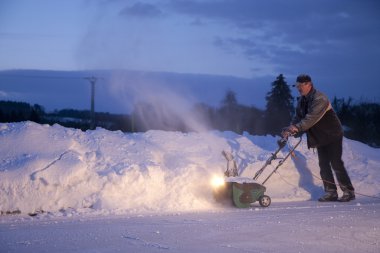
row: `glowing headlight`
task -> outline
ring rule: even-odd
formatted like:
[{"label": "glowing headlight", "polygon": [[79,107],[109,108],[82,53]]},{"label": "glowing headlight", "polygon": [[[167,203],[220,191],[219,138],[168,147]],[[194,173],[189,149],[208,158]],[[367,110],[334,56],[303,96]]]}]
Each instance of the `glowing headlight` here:
[{"label": "glowing headlight", "polygon": [[225,181],[223,177],[218,176],[214,176],[211,181],[211,185],[215,188],[223,186],[225,183]]}]

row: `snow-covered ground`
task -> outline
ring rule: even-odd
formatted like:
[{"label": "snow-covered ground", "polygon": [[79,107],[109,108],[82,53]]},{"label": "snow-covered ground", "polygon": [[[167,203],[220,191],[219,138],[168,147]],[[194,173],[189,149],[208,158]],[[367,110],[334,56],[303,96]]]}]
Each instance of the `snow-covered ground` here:
[{"label": "snow-covered ground", "polygon": [[[308,150],[304,140],[291,159],[287,160],[266,184],[266,194],[272,197],[272,204],[266,209],[255,203],[249,209],[239,209],[214,202],[210,180],[216,175],[223,175],[227,162],[221,154],[223,150],[229,151],[235,156],[241,176],[252,177],[277,147],[276,137],[240,135],[230,132],[187,133],[156,131],[128,134],[100,129],[84,132],[59,126],[39,125],[31,122],[0,124],[0,209],[2,213],[15,212],[20,214],[0,216],[0,252],[221,252],[380,252],[380,151],[355,141],[344,139],[344,161],[356,189],[357,200],[347,203],[320,203],[315,201],[322,192],[322,183],[317,177],[319,173],[317,156],[313,150]],[[263,173],[262,178],[271,171],[272,165]],[[291,139],[289,144],[293,146],[297,139]],[[29,216],[32,212],[38,216]]]}]

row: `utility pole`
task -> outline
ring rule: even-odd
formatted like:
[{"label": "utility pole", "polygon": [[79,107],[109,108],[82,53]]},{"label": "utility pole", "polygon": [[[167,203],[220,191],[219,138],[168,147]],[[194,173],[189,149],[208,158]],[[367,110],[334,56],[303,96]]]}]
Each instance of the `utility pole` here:
[{"label": "utility pole", "polygon": [[90,122],[90,129],[95,129],[95,86],[97,79],[97,78],[93,76],[91,77],[85,77],[84,79],[88,80],[90,82],[91,86],[91,103]]}]

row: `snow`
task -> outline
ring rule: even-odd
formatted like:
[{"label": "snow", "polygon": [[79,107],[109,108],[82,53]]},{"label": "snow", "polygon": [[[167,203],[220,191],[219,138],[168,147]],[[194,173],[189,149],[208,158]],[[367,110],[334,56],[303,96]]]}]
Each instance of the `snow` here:
[{"label": "snow", "polygon": [[[315,200],[323,193],[319,174],[318,161],[315,151],[307,149],[304,139],[293,156],[284,163],[265,185],[273,203],[266,209],[256,203],[246,209],[240,209],[218,203],[213,199],[211,181],[216,175],[223,175],[227,162],[222,154],[223,150],[230,151],[235,158],[241,177],[251,178],[277,148],[277,137],[243,135],[217,131],[194,133],[151,131],[144,133],[123,133],[119,131],[112,132],[100,128],[85,132],[58,126],[41,125],[30,122],[0,124],[0,211],[5,215],[0,215],[0,252],[214,252],[380,252],[380,150],[345,138],[343,158],[356,190],[357,200],[346,203],[320,203]],[[259,183],[277,165],[276,161],[258,178]],[[279,156],[284,156],[289,147],[285,147]],[[293,145],[298,141],[292,138],[289,145]],[[20,212],[13,215],[4,214],[8,212]]]}]

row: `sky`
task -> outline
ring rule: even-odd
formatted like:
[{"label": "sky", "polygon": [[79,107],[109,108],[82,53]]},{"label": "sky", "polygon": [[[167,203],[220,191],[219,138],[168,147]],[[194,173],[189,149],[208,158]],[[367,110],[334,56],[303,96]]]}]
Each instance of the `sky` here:
[{"label": "sky", "polygon": [[0,70],[20,69],[67,70],[109,69],[121,69],[229,76],[255,80],[262,78],[273,81],[280,74],[284,74],[289,83],[293,83],[298,74],[307,73],[311,75],[315,85],[326,91],[330,96],[349,97],[379,102],[380,98],[380,87],[376,80],[380,64],[378,60],[380,56],[380,2],[375,0],[323,0],[319,1],[303,0],[284,1],[276,0],[259,1],[253,0],[205,0],[201,1],[163,0],[126,1],[120,0],[69,0],[65,1],[37,0],[0,0]]}]

